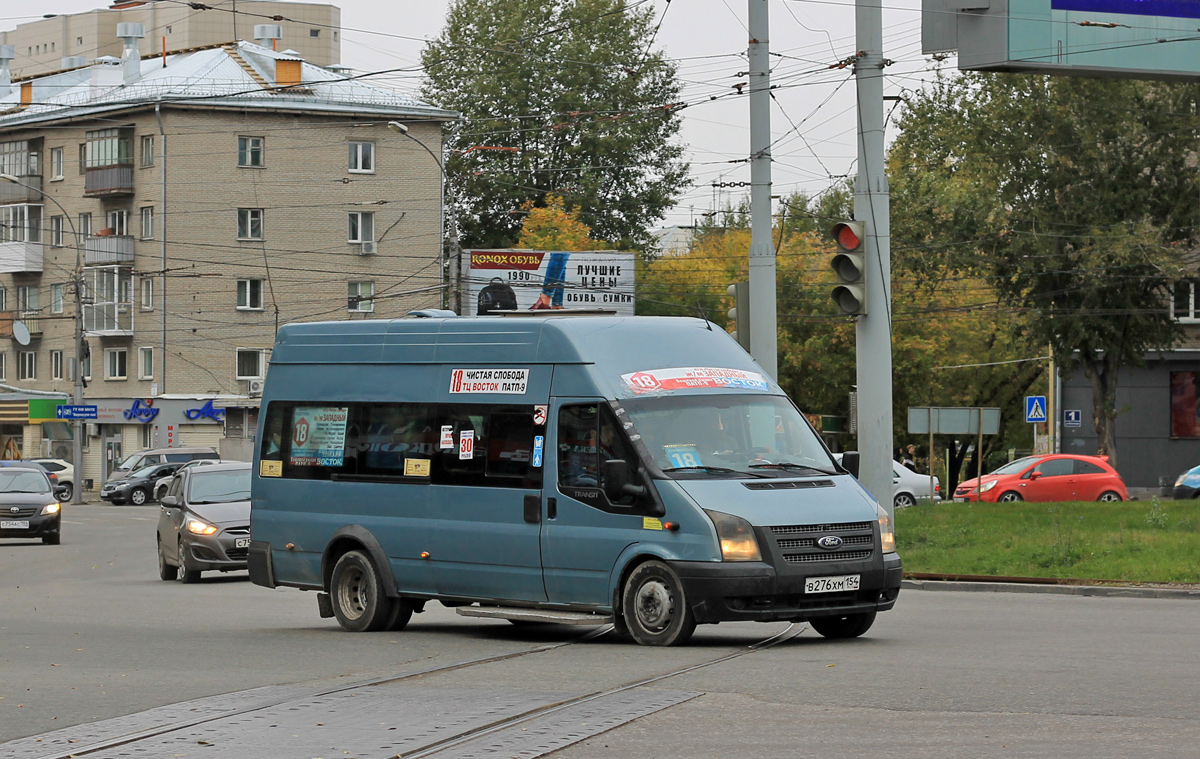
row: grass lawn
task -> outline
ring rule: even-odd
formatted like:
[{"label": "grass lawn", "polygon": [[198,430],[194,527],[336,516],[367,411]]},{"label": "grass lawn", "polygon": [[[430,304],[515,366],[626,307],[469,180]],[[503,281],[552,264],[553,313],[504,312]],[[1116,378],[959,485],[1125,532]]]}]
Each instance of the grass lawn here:
[{"label": "grass lawn", "polygon": [[922,504],[896,512],[897,544],[907,572],[1115,580],[1145,582],[1200,583],[1200,501],[1137,501],[1109,503],[1086,502],[993,504],[952,503]]}]

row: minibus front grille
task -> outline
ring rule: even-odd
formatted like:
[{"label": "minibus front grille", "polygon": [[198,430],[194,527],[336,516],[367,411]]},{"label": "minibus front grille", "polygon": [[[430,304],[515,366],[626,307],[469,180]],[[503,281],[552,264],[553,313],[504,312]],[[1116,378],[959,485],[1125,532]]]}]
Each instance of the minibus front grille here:
[{"label": "minibus front grille", "polygon": [[[777,544],[780,549],[813,548],[816,542],[816,538],[787,538],[785,539],[777,539]],[[873,535],[854,535],[842,538],[844,545],[873,545]]]},{"label": "minibus front grille", "polygon": [[774,535],[785,535],[823,533],[834,533],[868,531],[873,530],[874,522],[858,522],[854,523],[819,524],[809,525],[773,526],[769,528]]},{"label": "minibus front grille", "polygon": [[771,480],[767,481],[762,481],[744,482],[743,484],[747,489],[754,490],[797,489],[808,489],[815,488],[834,487],[833,481],[829,480],[792,480],[788,481]]},{"label": "minibus front grille", "polygon": [[819,562],[846,561],[853,561],[869,558],[872,554],[872,550],[860,550],[858,551],[832,552],[797,554],[784,554],[784,560],[790,564],[797,564]]}]

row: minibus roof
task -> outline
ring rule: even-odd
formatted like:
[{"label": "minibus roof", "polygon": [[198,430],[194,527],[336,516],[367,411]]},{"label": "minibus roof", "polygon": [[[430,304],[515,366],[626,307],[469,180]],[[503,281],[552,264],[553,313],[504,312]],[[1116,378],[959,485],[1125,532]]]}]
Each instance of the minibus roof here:
[{"label": "minibus roof", "polygon": [[[703,319],[684,317],[625,317],[553,315],[543,318],[465,317],[294,323],[280,328],[270,365],[323,364],[453,364],[462,366],[579,365],[593,376],[598,388],[607,388],[617,397],[624,396],[629,374],[666,369],[718,369],[749,373],[767,385],[747,389],[783,393],[729,334]],[[703,382],[694,384],[703,393]],[[686,384],[678,389],[692,389]]]}]

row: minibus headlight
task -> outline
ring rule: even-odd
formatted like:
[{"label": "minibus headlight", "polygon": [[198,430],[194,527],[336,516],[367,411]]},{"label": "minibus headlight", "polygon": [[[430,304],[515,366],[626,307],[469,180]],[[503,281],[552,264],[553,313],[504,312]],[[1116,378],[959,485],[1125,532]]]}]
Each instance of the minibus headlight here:
[{"label": "minibus headlight", "polygon": [[715,525],[720,544],[723,561],[761,561],[761,553],[751,525],[745,519],[721,512],[705,510]]},{"label": "minibus headlight", "polygon": [[880,531],[882,553],[891,553],[896,551],[896,543],[892,521],[887,512],[882,506],[876,503],[877,512]]}]

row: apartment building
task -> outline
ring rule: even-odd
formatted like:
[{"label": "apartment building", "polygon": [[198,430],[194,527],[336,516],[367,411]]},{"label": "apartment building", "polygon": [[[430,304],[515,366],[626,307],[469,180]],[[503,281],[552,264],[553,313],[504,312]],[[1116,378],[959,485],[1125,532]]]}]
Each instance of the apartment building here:
[{"label": "apartment building", "polygon": [[[16,393],[0,396],[0,456],[56,455],[70,449],[70,429],[31,393],[70,392],[73,386],[75,287],[78,270],[87,356],[80,366],[88,383],[84,402],[99,406],[98,420],[87,426],[85,477],[98,487],[112,462],[135,450],[164,445],[225,445],[227,454],[246,455],[231,439],[252,436],[258,400],[277,326],[290,321],[386,318],[441,304],[443,282],[441,150],[442,125],[457,115],[270,48],[279,28],[259,29],[265,44],[240,42],[158,57],[138,54],[139,24],[118,27],[126,42],[123,58],[102,58],[82,68],[11,82],[3,69],[14,52],[0,47],[0,227],[0,385]],[[387,126],[393,120],[408,127],[407,135]]]},{"label": "apartment building", "polygon": [[[0,31],[0,44],[12,45],[15,55],[10,68],[13,77],[41,76],[61,69],[64,58],[76,61],[71,65],[83,65],[97,57],[122,55],[124,47],[116,35],[117,24],[141,23],[146,35],[137,44],[142,55],[202,47],[242,39],[252,39],[253,26],[267,22],[280,24],[286,47],[308,62],[325,68],[340,62],[340,8],[328,4],[263,0],[208,0],[209,9],[196,9],[185,3],[172,0],[118,0],[109,7],[73,14],[56,15],[17,25],[14,30]],[[277,48],[285,49],[281,40]]]}]

